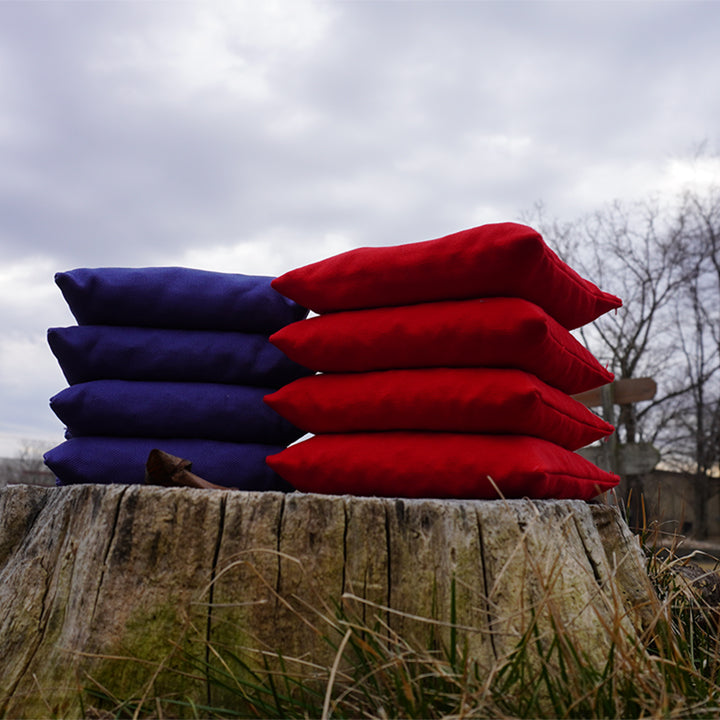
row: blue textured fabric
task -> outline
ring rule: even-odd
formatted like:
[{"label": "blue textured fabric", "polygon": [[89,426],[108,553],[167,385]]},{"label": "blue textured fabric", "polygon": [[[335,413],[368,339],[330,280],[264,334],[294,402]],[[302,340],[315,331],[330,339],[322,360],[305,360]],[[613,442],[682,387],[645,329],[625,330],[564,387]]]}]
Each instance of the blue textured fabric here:
[{"label": "blue textured fabric", "polygon": [[312,372],[290,360],[263,335],[234,332],[99,326],[88,325],[48,329],[48,342],[69,384],[105,379],[188,382],[205,382],[249,385],[270,388],[276,388]]},{"label": "blue textured fabric", "polygon": [[183,329],[230,330],[252,333],[269,334],[307,315],[307,310],[272,289],[270,277],[213,272],[179,267],[151,267],[147,268],[82,268],[55,274],[55,280],[78,323],[82,325],[111,325]]},{"label": "blue textured fabric", "polygon": [[65,441],[45,454],[45,463],[56,476],[59,484],[144,484],[145,467],[150,450],[156,448],[192,462],[192,472],[207,481],[224,487],[256,491],[290,491],[292,487],[265,464],[266,455],[282,451],[283,447],[257,444],[238,444],[204,440],[113,438],[83,437]]},{"label": "blue textured fabric", "polygon": [[282,417],[262,401],[268,389],[226,384],[125,381],[121,380],[99,380],[75,385],[65,389],[50,399],[50,407],[67,428],[69,437],[92,436],[191,438],[250,443],[288,444],[305,434]]}]

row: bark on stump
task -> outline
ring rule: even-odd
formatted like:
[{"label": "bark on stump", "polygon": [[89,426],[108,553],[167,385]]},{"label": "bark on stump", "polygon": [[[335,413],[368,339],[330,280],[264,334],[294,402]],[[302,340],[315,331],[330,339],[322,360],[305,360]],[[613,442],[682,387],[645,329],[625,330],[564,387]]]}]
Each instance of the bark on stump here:
[{"label": "bark on stump", "polygon": [[609,640],[607,630],[618,616],[630,635],[652,622],[658,607],[637,541],[613,508],[576,501],[468,501],[410,500],[147,487],[87,485],[63,488],[16,486],[0,489],[0,715],[10,717],[81,716],[84,689],[102,687],[119,698],[175,695],[221,706],[228,698],[197,669],[197,662],[243,672],[231,654],[258,668],[281,652],[289,665],[302,661],[331,666],[335,651],[321,636],[329,633],[338,608],[372,626],[378,620],[422,646],[448,649],[453,638],[487,669],[510,654],[538,609],[552,606],[554,615],[580,640],[591,661],[605,663]]}]

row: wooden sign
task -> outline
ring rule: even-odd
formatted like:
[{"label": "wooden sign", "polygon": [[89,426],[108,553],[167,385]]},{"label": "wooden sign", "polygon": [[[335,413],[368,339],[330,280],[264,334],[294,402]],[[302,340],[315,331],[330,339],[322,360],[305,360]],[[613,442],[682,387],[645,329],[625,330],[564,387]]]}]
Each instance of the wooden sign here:
[{"label": "wooden sign", "polygon": [[588,407],[603,406],[603,388],[609,387],[612,392],[612,403],[622,405],[653,399],[657,390],[657,386],[654,379],[647,377],[622,379],[607,385],[571,396]]},{"label": "wooden sign", "polygon": [[660,453],[651,443],[634,443],[632,444],[618,444],[616,450],[615,463],[611,462],[611,458],[607,448],[603,445],[583,448],[576,452],[603,469],[623,475],[641,475],[652,471],[660,460]]}]

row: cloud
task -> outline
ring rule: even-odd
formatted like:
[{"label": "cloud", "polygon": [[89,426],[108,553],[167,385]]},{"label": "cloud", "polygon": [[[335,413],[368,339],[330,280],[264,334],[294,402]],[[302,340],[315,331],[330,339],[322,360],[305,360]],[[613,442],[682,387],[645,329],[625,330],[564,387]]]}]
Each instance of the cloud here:
[{"label": "cloud", "polygon": [[72,317],[64,304],[57,301],[61,296],[53,281],[55,269],[52,258],[35,255],[31,255],[21,261],[6,264],[0,270],[0,317],[4,318],[3,331],[14,333],[20,333],[28,327],[33,327],[39,318],[44,322],[52,322],[59,324],[72,322]]},{"label": "cloud", "polygon": [[355,247],[350,239],[339,234],[330,233],[320,237],[311,238],[287,228],[275,228],[257,238],[235,244],[229,243],[190,249],[175,258],[172,264],[188,267],[197,267],[201,265],[205,269],[223,273],[229,268],[242,268],[243,274],[277,276],[296,267],[344,252]]},{"label": "cloud", "polygon": [[56,444],[62,441],[63,426],[50,411],[48,405],[49,398],[63,388],[66,383],[54,359],[49,353],[43,336],[31,336],[18,332],[7,332],[0,343],[0,395],[3,399],[3,411],[0,417],[0,457],[13,456],[15,448],[21,440],[35,439],[52,440]]},{"label": "cloud", "polygon": [[[7,53],[14,56],[13,70],[19,77],[9,114],[22,118],[33,141],[18,145],[15,136],[0,175],[0,212],[4,220],[3,240],[9,250],[22,254],[29,235],[35,247],[74,262],[122,261],[152,245],[169,247],[196,242],[228,222],[220,220],[248,208],[242,216],[251,222],[258,190],[267,191],[275,162],[262,163],[263,156],[273,156],[272,140],[264,126],[277,101],[267,79],[276,54],[300,53],[323,29],[318,5],[298,2],[287,26],[275,20],[280,6],[271,3],[261,12],[251,3],[205,6],[198,4],[103,4],[109,11],[67,3],[43,12],[40,6],[0,9],[14,16],[15,24],[37,23],[36,42],[48,41],[44,52],[16,41],[18,27],[6,26]],[[268,52],[254,60],[263,46]],[[54,68],[63,68],[60,78]]]},{"label": "cloud", "polygon": [[[689,180],[704,186],[717,180],[716,164],[690,167],[695,145],[707,140],[710,157],[716,149],[720,96],[711,89],[720,69],[715,39],[720,4],[696,2],[349,2],[238,0],[196,3],[0,3],[0,82],[4,107],[0,122],[0,306],[5,330],[0,386],[13,389],[13,402],[45,412],[47,388],[21,360],[29,356],[42,377],[58,378],[40,358],[47,326],[72,323],[52,279],[53,272],[79,266],[180,264],[255,274],[275,274],[351,247],[421,241],[484,222],[518,219],[540,199],[549,213],[568,219],[617,197],[631,199],[655,192],[671,193]],[[16,408],[8,406],[0,428],[12,426]]]},{"label": "cloud", "polygon": [[[235,243],[277,223],[307,229],[308,235],[336,232],[360,234],[359,242],[383,242],[383,236],[465,224],[465,204],[493,205],[514,216],[542,195],[573,202],[571,188],[591,176],[595,162],[614,167],[646,156],[648,143],[666,141],[670,117],[654,123],[654,110],[666,111],[662,92],[670,82],[674,97],[682,96],[677,118],[705,118],[696,105],[713,103],[685,89],[695,53],[709,63],[708,53],[684,46],[686,58],[677,52],[678,41],[638,52],[638,32],[684,16],[673,2],[655,10],[629,3],[608,12],[594,4],[513,4],[512,12],[501,4],[449,3],[378,3],[240,3],[105,4],[91,8],[70,3],[1,9],[15,19],[5,27],[4,45],[15,77],[10,116],[16,135],[0,176],[3,241],[9,252],[23,254],[29,237],[34,246],[71,264],[129,263],[140,257],[207,242]],[[33,22],[35,43],[20,42],[23,28]],[[498,147],[497,139],[524,145]],[[46,45],[47,53],[35,52],[36,43]],[[613,192],[609,182],[594,191]]]}]

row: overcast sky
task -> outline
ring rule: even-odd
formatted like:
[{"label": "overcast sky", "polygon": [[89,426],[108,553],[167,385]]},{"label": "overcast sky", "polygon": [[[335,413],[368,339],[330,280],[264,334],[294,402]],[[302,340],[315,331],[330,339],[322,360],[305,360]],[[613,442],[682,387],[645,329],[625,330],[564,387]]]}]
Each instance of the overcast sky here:
[{"label": "overcast sky", "polygon": [[[75,324],[53,280],[54,272],[78,267],[176,265],[271,276],[352,247],[422,241],[482,223],[521,219],[541,200],[549,214],[568,221],[615,198],[630,199],[720,180],[719,2],[550,2],[233,0],[229,2],[41,2],[0,2],[0,455],[15,456],[22,438],[62,442],[62,426],[48,408],[49,397],[67,386],[46,343],[46,328]],[[693,160],[703,142],[707,154]]]}]

